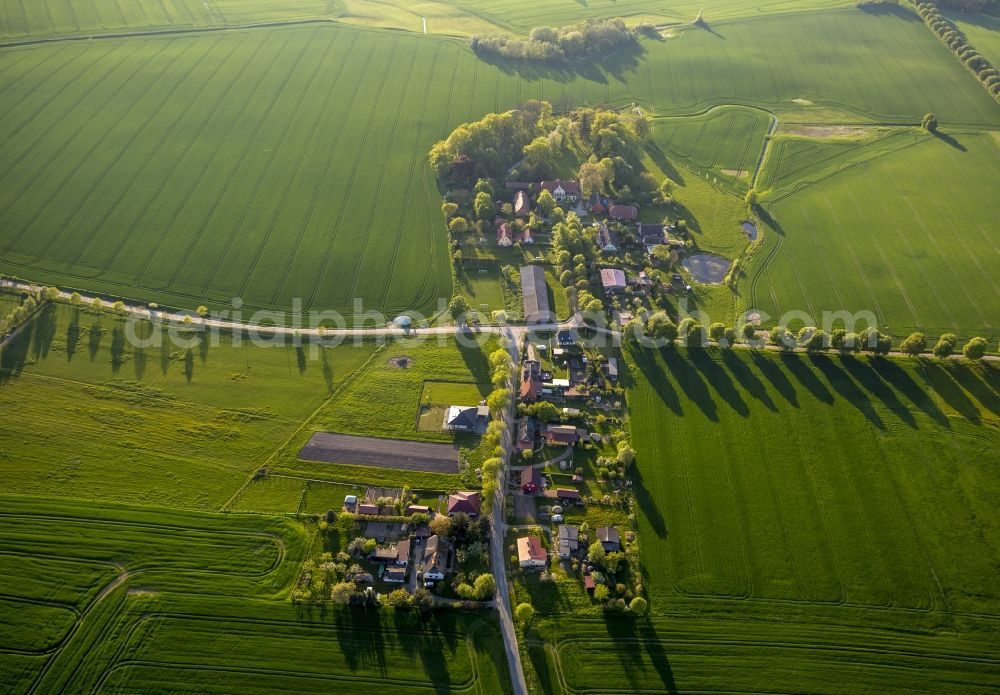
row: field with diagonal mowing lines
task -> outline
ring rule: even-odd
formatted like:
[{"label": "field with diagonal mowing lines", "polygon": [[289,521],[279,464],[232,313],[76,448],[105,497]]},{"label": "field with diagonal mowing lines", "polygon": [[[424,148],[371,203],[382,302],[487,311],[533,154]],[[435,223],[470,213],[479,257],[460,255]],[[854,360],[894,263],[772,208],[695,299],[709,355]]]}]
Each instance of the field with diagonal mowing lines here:
[{"label": "field with diagonal mowing lines", "polygon": [[[257,516],[182,513],[138,507],[101,506],[42,499],[4,498],[0,516],[0,563],[7,571],[0,608],[8,617],[0,630],[0,681],[8,692],[68,692],[160,690],[196,692],[271,692],[292,686],[299,692],[329,692],[329,688],[361,683],[390,687],[405,685],[410,692],[506,692],[506,666],[496,659],[499,638],[495,622],[481,616],[454,614],[387,617],[343,610],[315,611],[278,600],[290,590],[316,529],[298,522]],[[36,620],[44,610],[66,618],[42,622],[51,634],[37,631]],[[27,630],[35,634],[32,642],[22,638]],[[7,605],[24,608],[10,614]]]}]

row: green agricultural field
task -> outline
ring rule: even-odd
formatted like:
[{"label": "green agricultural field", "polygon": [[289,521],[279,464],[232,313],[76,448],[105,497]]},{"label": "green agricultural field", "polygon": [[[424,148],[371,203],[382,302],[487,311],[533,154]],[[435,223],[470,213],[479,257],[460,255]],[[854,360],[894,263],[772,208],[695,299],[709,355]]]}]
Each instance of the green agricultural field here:
[{"label": "green agricultural field", "polygon": [[6,577],[1,597],[0,682],[5,692],[180,691],[265,693],[292,687],[298,692],[329,692],[331,688],[357,686],[404,687],[413,692],[507,692],[509,688],[496,622],[482,615],[456,613],[394,615],[327,607],[294,606],[285,600],[311,545],[311,529],[298,522],[262,516],[181,513],[158,509],[7,497],[0,512],[0,562]]},{"label": "green agricultural field", "polygon": [[[0,158],[9,164],[0,175],[0,221],[9,232],[0,246],[0,270],[33,278],[191,308],[201,303],[228,308],[231,297],[243,297],[245,309],[290,308],[297,297],[306,309],[350,311],[354,297],[390,316],[409,308],[431,314],[451,292],[444,232],[432,176],[422,163],[430,145],[460,123],[533,97],[551,99],[560,109],[578,103],[642,103],[661,113],[687,113],[725,102],[801,111],[792,100],[805,95],[823,109],[834,107],[849,117],[913,122],[931,108],[946,123],[995,124],[1000,108],[929,32],[907,14],[870,14],[849,9],[717,22],[712,31],[687,31],[678,39],[644,42],[643,56],[620,55],[581,73],[484,63],[456,40],[331,27],[293,28],[54,45],[0,52]],[[837,37],[854,36],[849,51]]]},{"label": "green agricultural field", "polygon": [[127,325],[107,313],[97,314],[63,305],[42,311],[16,341],[0,352],[0,409],[17,415],[0,418],[0,441],[6,492],[107,500],[127,500],[189,508],[218,509],[244,481],[350,374],[358,370],[370,356],[370,346],[326,348],[326,362],[311,359],[306,348],[301,353],[293,346],[255,347],[246,342],[237,347],[225,336],[217,346],[199,342],[189,351],[159,337],[151,348],[134,348],[126,338]]},{"label": "green agricultural field", "polygon": [[648,592],[655,617],[652,621],[544,619],[537,626],[550,648],[529,647],[529,660],[543,692],[598,692],[627,691],[757,691],[843,693],[900,691],[981,692],[1000,680],[997,627],[1000,616],[998,480],[995,473],[1000,442],[1000,373],[994,367],[847,358],[677,349],[664,354],[631,355],[628,397],[637,462],[633,479]]},{"label": "green agricultural field", "polygon": [[698,176],[710,176],[710,180],[737,192],[744,192],[753,184],[753,177],[764,148],[765,138],[773,118],[763,111],[739,107],[718,107],[698,116],[658,119],[655,123],[653,140],[661,150],[683,163]]},{"label": "green agricultural field", "polygon": [[[858,152],[857,148],[804,141],[781,142],[770,179],[779,185],[766,208],[777,222],[749,269],[748,303],[776,319],[784,312],[801,309],[822,322],[822,311],[872,311],[886,330],[900,337],[918,329],[932,336],[951,331],[967,337],[978,334],[995,338],[1000,332],[1000,288],[994,270],[1000,262],[1000,247],[995,239],[996,199],[993,193],[1000,170],[1000,144],[993,135],[951,130],[941,137],[905,135],[880,139],[863,151],[867,159],[842,160],[844,155]],[[782,170],[787,161],[802,185],[789,186]],[[801,164],[815,157],[816,171]]]}]

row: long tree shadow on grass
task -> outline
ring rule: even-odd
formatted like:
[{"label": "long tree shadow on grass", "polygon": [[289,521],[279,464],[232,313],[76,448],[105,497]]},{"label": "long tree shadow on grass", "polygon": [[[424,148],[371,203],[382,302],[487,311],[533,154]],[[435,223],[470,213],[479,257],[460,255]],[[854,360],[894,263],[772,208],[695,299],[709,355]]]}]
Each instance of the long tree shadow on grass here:
[{"label": "long tree shadow on grass", "polygon": [[931,397],[927,390],[915,381],[909,372],[901,367],[896,361],[881,359],[872,363],[873,370],[882,380],[888,388],[897,390],[909,399],[913,406],[931,418],[938,425],[945,428],[950,428],[950,423],[948,419]]},{"label": "long tree shadow on grass", "polygon": [[29,321],[16,335],[10,338],[0,353],[0,385],[6,384],[14,377],[20,375],[27,361],[32,341],[33,322]]},{"label": "long tree shadow on grass", "polygon": [[[679,395],[662,367],[661,361],[654,352],[637,349],[632,352],[634,360],[638,365],[646,380],[665,405],[677,416],[682,416],[684,412],[680,402]],[[660,352],[664,361],[680,359],[678,351],[672,348],[667,348]]]},{"label": "long tree shadow on grass", "polygon": [[[546,79],[558,82],[571,82],[579,78],[606,85],[609,81],[609,76],[623,82],[628,73],[636,69],[645,50],[640,41],[626,45],[611,53],[603,55],[590,56],[585,60],[564,60],[537,61],[496,56],[485,53],[475,53],[477,59],[494,66],[506,75],[516,75],[531,82]],[[552,104],[559,107],[568,106],[564,104]]]},{"label": "long tree shadow on grass", "polygon": [[75,355],[78,347],[81,331],[80,323],[81,311],[80,307],[74,307],[71,312],[70,316],[70,320],[67,326],[66,337],[66,347],[67,361],[71,361]]},{"label": "long tree shadow on grass", "polygon": [[[911,428],[917,428],[917,422],[913,413],[898,397],[893,389],[886,385],[876,372],[874,366],[855,357],[847,355],[841,355],[840,362],[846,371],[864,388],[880,400],[884,406]],[[887,361],[879,358],[880,362]]]},{"label": "long tree shadow on grass", "polygon": [[127,359],[126,350],[126,343],[123,322],[116,320],[112,328],[112,332],[110,346],[111,363],[112,373],[117,374]]},{"label": "long tree shadow on grass", "polygon": [[48,354],[56,332],[56,315],[55,306],[51,303],[46,303],[32,320],[34,327],[32,345],[32,355],[35,361],[47,358]]},{"label": "long tree shadow on grass", "polygon": [[731,377],[719,362],[713,358],[708,349],[694,349],[687,352],[693,366],[704,376],[707,381],[730,407],[742,417],[748,417],[750,413],[749,406],[735,387]]},{"label": "long tree shadow on grass", "polygon": [[[654,497],[646,486],[641,464],[632,466],[630,470],[630,478],[637,505],[642,511],[657,537],[666,538],[668,534],[666,522],[660,510],[658,501]],[[655,462],[649,463],[656,466]]]},{"label": "long tree shadow on grass", "polygon": [[833,394],[819,379],[799,354],[789,353],[782,353],[780,358],[783,365],[799,382],[803,386],[819,401],[826,404],[831,404],[835,401]]},{"label": "long tree shadow on grass", "polygon": [[977,365],[971,365],[953,362],[948,365],[947,372],[956,383],[962,386],[984,407],[995,415],[1000,416],[1000,370],[987,363],[981,363]]},{"label": "long tree shadow on grass", "polygon": [[490,382],[490,372],[488,359],[483,349],[478,345],[474,344],[475,336],[467,333],[463,336],[459,336],[457,343],[459,351],[466,365],[470,372],[476,380],[485,383]]},{"label": "long tree shadow on grass", "polygon": [[339,607],[334,609],[333,621],[336,627],[336,635],[344,661],[350,670],[370,669],[383,677],[387,675],[388,667],[385,651],[386,637],[380,614],[377,610],[367,610],[362,607]]},{"label": "long tree shadow on grass", "polygon": [[100,316],[93,321],[88,332],[88,351],[90,360],[95,361],[98,354],[103,336],[103,329],[101,323]]},{"label": "long tree shadow on grass", "polygon": [[[706,384],[693,364],[678,351],[674,350],[667,356],[674,358],[665,360],[667,366],[677,383],[690,400],[694,402],[711,421],[716,423],[719,419],[717,406]],[[691,353],[699,349],[687,351]]]},{"label": "long tree shadow on grass", "polygon": [[771,384],[778,393],[792,406],[798,408],[799,406],[797,392],[794,386],[774,359],[753,349],[751,353],[751,358],[758,370]]},{"label": "long tree shadow on grass", "polygon": [[[616,647],[614,651],[622,661],[623,667],[620,672],[629,682],[630,687],[628,691],[648,690],[648,684],[639,682],[633,677],[633,671],[646,665],[641,655],[644,650],[648,661],[654,668],[665,692],[674,694],[679,692],[671,666],[669,657],[653,621],[648,619],[641,619],[605,614],[606,629]],[[637,643],[640,649],[628,649],[628,643]]]},{"label": "long tree shadow on grass", "polygon": [[816,355],[811,358],[812,363],[823,373],[831,387],[843,398],[869,420],[871,424],[880,430],[885,430],[886,426],[871,402],[869,397],[849,375],[843,367],[837,364],[829,357],[825,355]]},{"label": "long tree shadow on grass", "polygon": [[748,366],[745,361],[741,359],[731,350],[723,350],[722,357],[723,362],[745,391],[773,412],[777,412],[777,407],[773,400],[768,393],[765,385]]},{"label": "long tree shadow on grass", "polygon": [[933,135],[939,140],[952,147],[962,152],[967,152],[967,148],[958,141],[955,137],[939,131],[934,131]]}]

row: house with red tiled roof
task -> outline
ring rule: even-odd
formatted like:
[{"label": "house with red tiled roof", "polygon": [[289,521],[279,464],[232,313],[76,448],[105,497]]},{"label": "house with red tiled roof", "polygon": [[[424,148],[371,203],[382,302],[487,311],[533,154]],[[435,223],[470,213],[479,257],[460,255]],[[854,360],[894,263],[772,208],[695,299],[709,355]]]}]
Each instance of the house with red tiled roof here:
[{"label": "house with red tiled roof", "polygon": [[547,554],[542,546],[538,537],[535,536],[519,537],[517,541],[518,558],[520,567],[525,568],[543,568],[547,563]]},{"label": "house with red tiled roof", "polygon": [[638,210],[635,206],[627,205],[612,205],[609,210],[609,214],[611,218],[621,221],[633,221],[637,218]]},{"label": "house with red tiled roof", "polygon": [[473,516],[478,516],[480,511],[481,501],[480,493],[477,491],[460,491],[448,496],[447,507],[447,512],[449,516],[454,514],[463,513]]}]

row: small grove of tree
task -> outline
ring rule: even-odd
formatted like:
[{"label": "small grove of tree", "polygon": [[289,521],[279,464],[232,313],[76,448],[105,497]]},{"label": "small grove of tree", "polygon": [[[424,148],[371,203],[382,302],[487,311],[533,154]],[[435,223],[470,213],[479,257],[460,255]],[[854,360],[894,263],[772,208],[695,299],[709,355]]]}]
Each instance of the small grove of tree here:
[{"label": "small grove of tree", "polygon": [[487,191],[482,191],[476,194],[473,205],[473,210],[477,219],[482,220],[487,220],[495,216],[495,206],[491,196]]},{"label": "small grove of tree", "polygon": [[953,333],[944,333],[939,339],[931,351],[935,357],[942,358],[946,358],[954,353],[957,343],[958,337]]},{"label": "small grove of tree", "polygon": [[928,132],[933,133],[937,132],[938,126],[938,119],[934,113],[926,113],[921,122],[922,128]]},{"label": "small grove of tree", "polygon": [[452,218],[448,226],[449,232],[453,233],[453,234],[465,232],[469,230],[469,226],[468,222],[464,217],[457,216]]},{"label": "small grove of tree", "polygon": [[927,342],[924,334],[920,332],[913,332],[899,344],[900,350],[906,354],[913,356],[919,355],[927,350]]},{"label": "small grove of tree", "polygon": [[512,38],[505,35],[495,34],[471,37],[470,44],[475,53],[534,61],[555,61],[596,56],[636,42],[636,34],[627,27],[621,18],[605,19],[588,19],[570,26],[556,27],[537,27],[532,29],[527,40]]},{"label": "small grove of tree", "polygon": [[963,354],[967,359],[975,361],[982,360],[986,353],[987,349],[987,341],[981,337],[974,337],[963,347]]},{"label": "small grove of tree", "polygon": [[550,402],[542,400],[532,404],[521,404],[517,407],[520,414],[527,416],[532,416],[543,422],[548,423],[555,422],[560,419],[560,412],[558,408]]}]

